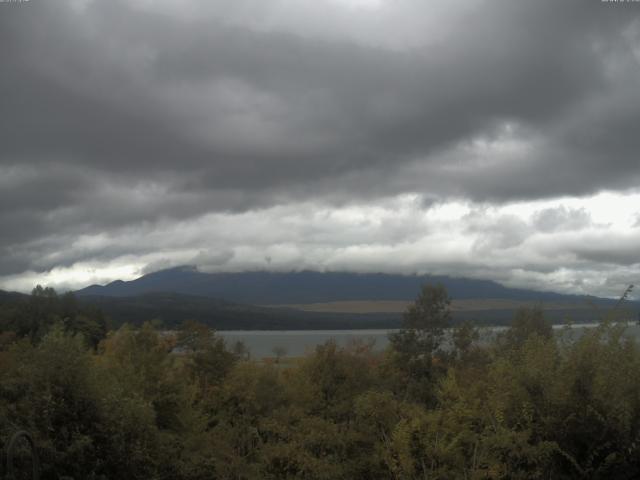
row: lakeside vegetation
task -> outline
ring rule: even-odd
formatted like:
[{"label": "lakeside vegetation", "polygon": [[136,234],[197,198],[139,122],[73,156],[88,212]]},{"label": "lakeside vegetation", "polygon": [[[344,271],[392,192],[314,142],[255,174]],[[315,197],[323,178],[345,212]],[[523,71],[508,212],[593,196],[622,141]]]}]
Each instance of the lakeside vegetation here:
[{"label": "lakeside vegetation", "polygon": [[251,360],[241,345],[230,345],[204,325],[187,321],[176,335],[164,336],[149,322],[138,328],[124,326],[109,332],[102,311],[78,304],[72,295],[58,296],[52,289],[36,289],[25,306],[0,306],[0,432],[26,429],[34,437],[42,468],[42,479],[368,479],[543,479],[604,478],[631,479],[640,477],[640,348],[614,321],[620,309],[603,313],[601,325],[572,340],[570,334],[555,337],[540,308],[519,310],[510,328],[488,345],[480,344],[474,326],[468,323],[455,327],[453,349],[442,349],[444,329],[451,324],[450,299],[442,286],[426,286],[404,317],[403,330],[391,336],[390,347],[383,353],[373,352],[369,344],[356,342],[341,348],[331,341],[317,347],[312,355],[283,364]]}]

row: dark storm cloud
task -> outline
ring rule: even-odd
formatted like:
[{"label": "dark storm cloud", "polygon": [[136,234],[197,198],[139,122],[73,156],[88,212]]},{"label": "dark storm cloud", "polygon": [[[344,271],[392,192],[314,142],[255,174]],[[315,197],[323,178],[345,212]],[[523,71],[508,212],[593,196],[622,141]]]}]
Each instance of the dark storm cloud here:
[{"label": "dark storm cloud", "polygon": [[441,44],[399,52],[338,41],[304,39],[285,32],[265,33],[212,21],[187,22],[134,9],[126,2],[90,2],[82,13],[74,13],[63,4],[36,1],[27,7],[3,12],[9,69],[1,87],[10,92],[3,110],[13,112],[4,129],[5,158],[49,162],[55,157],[108,171],[134,171],[137,175],[164,170],[180,172],[184,167],[208,189],[226,186],[255,189],[307,181],[310,175],[331,178],[350,171],[368,168],[387,170],[420,157],[429,164],[431,153],[476,134],[489,133],[497,122],[511,120],[544,127],[574,105],[605,88],[604,56],[595,46],[599,42],[610,48],[618,43],[619,30],[630,23],[631,15],[592,5],[567,2],[559,6],[545,2],[515,5],[511,2],[486,4],[474,23],[451,33]]},{"label": "dark storm cloud", "polygon": [[[154,225],[198,217],[211,212],[237,212],[299,202],[349,204],[416,191],[432,204],[453,198],[496,203],[570,195],[585,195],[605,189],[636,188],[640,176],[638,152],[640,27],[637,7],[608,5],[599,1],[476,2],[456,16],[436,35],[429,37],[433,4],[408,0],[355,16],[377,15],[381,30],[357,38],[332,18],[300,14],[288,23],[268,23],[278,2],[220,1],[186,2],[193,14],[183,15],[178,4],[160,9],[134,0],[59,1],[34,0],[18,4],[0,4],[0,92],[0,220],[2,224],[0,273],[8,274],[145,251],[140,241],[84,251],[64,249],[78,237],[104,232],[149,235]],[[553,231],[588,220],[576,212],[542,213],[532,227],[508,216],[482,228],[495,229],[477,248],[505,248],[520,245],[532,230]],[[424,17],[425,33],[405,45],[387,41],[401,36],[390,9],[405,9],[419,26]]]},{"label": "dark storm cloud", "polygon": [[640,253],[638,249],[638,243],[640,239],[639,233],[635,233],[617,237],[606,236],[603,238],[594,238],[592,242],[587,243],[577,246],[574,253],[581,259],[585,260],[591,263],[596,263],[611,264],[625,266],[631,266],[640,263]]}]

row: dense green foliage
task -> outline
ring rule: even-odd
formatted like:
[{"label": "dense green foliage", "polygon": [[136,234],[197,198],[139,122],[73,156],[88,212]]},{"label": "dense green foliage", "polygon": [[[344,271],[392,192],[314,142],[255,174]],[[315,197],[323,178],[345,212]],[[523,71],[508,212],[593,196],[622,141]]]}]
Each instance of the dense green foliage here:
[{"label": "dense green foliage", "polygon": [[292,361],[252,361],[239,345],[231,348],[207,328],[192,322],[174,336],[157,331],[149,322],[140,328],[124,326],[101,338],[101,315],[74,310],[72,300],[44,290],[34,291],[28,311],[4,311],[2,317],[3,340],[0,350],[0,433],[23,428],[33,433],[40,454],[44,479],[374,479],[626,479],[640,478],[640,348],[624,335],[623,329],[606,320],[577,339],[553,335],[540,310],[523,310],[516,316],[513,327],[490,344],[479,344],[477,332],[469,323],[457,327],[445,349],[445,330],[450,320],[448,296],[443,288],[427,286],[407,313],[405,326],[384,353],[374,353],[368,344],[354,343],[343,349],[331,342],[318,346],[314,354]]},{"label": "dense green foliage", "polygon": [[14,339],[27,338],[35,345],[50,330],[52,326],[58,324],[69,334],[80,334],[88,344],[95,348],[105,336],[107,331],[107,321],[101,310],[91,305],[80,304],[72,293],[67,293],[61,296],[56,293],[54,289],[37,286],[29,296],[18,295],[0,299],[0,344],[11,343]]}]

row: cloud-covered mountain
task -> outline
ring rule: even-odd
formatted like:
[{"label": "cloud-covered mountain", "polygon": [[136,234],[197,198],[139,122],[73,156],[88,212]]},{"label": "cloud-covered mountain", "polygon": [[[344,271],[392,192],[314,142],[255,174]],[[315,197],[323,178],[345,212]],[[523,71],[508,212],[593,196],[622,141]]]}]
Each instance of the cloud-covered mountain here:
[{"label": "cloud-covered mountain", "polygon": [[584,302],[584,297],[520,289],[507,288],[493,281],[425,275],[364,274],[340,272],[270,272],[266,271],[231,273],[203,273],[192,267],[182,267],[150,273],[132,281],[115,281],[104,286],[94,285],[76,292],[81,296],[89,295],[115,297],[133,296],[155,292],[166,292],[202,296],[255,305],[300,304],[357,300],[371,300],[375,301],[392,300],[410,301],[415,299],[422,285],[426,283],[443,283],[453,299],[504,299],[534,302]]},{"label": "cloud-covered mountain", "polygon": [[301,270],[405,273],[426,272],[491,279],[522,288],[614,295],[640,276],[638,204],[640,95],[640,10],[638,3],[591,0],[480,1],[418,0],[33,0],[0,2],[0,146],[0,288],[28,291],[37,282],[71,289],[174,266],[194,263],[208,271]]}]

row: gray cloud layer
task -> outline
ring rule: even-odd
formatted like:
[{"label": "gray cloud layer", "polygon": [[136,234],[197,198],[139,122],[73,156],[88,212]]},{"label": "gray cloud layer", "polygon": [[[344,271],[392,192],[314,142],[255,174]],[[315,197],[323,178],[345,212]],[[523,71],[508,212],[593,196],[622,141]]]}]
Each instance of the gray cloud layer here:
[{"label": "gray cloud layer", "polygon": [[[590,195],[603,190],[627,191],[639,185],[640,63],[640,8],[631,4],[611,4],[599,1],[469,1],[461,3],[400,0],[356,9],[345,1],[239,0],[142,1],[138,0],[35,0],[0,5],[0,92],[0,277],[90,261],[108,261],[124,255],[158,255],[184,245],[178,221],[199,224],[206,215],[224,211],[240,217],[243,212],[287,205],[339,206],[380,202],[410,192],[424,197],[423,209],[452,200],[497,205],[523,200]],[[543,232],[584,228],[590,221],[588,212],[561,210],[539,212],[531,222],[516,218],[485,219],[492,234],[478,241],[479,249],[504,250],[518,244],[533,230]],[[582,249],[575,254],[586,261],[618,264],[633,257],[633,248],[623,243],[619,252],[607,252],[607,247]],[[134,241],[91,248],[71,248],[81,237],[101,235],[134,237]],[[215,233],[194,234],[188,248],[202,249]],[[220,264],[235,256],[222,248],[211,256]],[[297,242],[304,246],[315,233],[310,231]],[[411,228],[395,225],[396,231],[411,236]],[[151,240],[158,230],[168,237],[159,242]],[[268,221],[260,235],[269,236]],[[481,227],[469,221],[470,232]]]}]

